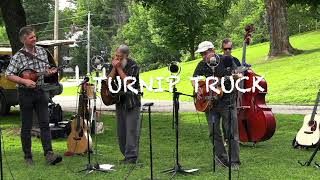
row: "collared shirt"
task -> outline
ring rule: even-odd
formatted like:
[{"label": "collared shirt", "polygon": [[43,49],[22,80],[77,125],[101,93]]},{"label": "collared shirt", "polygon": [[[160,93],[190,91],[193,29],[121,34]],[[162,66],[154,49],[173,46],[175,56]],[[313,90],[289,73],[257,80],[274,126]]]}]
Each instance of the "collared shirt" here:
[{"label": "collared shirt", "polygon": [[[127,109],[131,109],[135,107],[140,107],[141,105],[141,101],[140,86],[139,77],[140,69],[135,61],[131,59],[128,59],[128,63],[127,64],[123,69],[123,70],[127,77],[128,76],[134,77],[136,78],[136,82],[131,86],[135,89],[140,93],[136,94],[134,93],[129,90],[127,90],[127,92],[123,93],[124,86],[122,86],[120,94],[120,101],[121,102],[117,103],[123,106]],[[107,74],[111,74],[109,73],[111,72],[113,67],[111,66]],[[118,74],[115,75],[118,76]],[[113,83],[115,83],[114,80]]]},{"label": "collared shirt", "polygon": [[[19,73],[26,69],[31,69],[36,71],[37,72],[43,72],[48,68],[50,67],[48,60],[47,53],[44,48],[37,46],[35,46],[35,53],[34,55],[38,58],[44,61],[44,62],[37,60],[39,59],[27,57],[26,55],[19,51],[12,57],[5,73],[7,76],[12,75],[19,75]],[[42,86],[44,83],[44,75],[41,76],[40,75],[37,82],[36,82],[38,86]],[[25,50],[27,49],[23,48],[19,50]],[[20,85],[18,85],[22,87],[24,86]]]}]

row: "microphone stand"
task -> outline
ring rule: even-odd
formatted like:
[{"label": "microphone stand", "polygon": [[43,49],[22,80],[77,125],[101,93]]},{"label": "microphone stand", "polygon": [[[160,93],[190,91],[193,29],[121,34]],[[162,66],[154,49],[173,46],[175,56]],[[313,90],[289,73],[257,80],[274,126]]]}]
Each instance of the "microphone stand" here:
[{"label": "microphone stand", "polygon": [[[213,161],[213,171],[214,173],[216,168],[215,153],[215,144],[214,140],[215,134],[214,127],[215,129],[215,121],[214,119],[210,119],[212,120],[212,145]],[[215,71],[215,67],[220,63],[220,59],[217,60],[216,58],[215,60],[210,62],[209,65],[210,66],[212,70],[212,74],[214,75]],[[220,56],[215,56],[218,57]]]},{"label": "microphone stand", "polygon": [[1,176],[1,180],[3,180],[3,170],[2,155],[2,130],[0,127],[0,164]]},{"label": "microphone stand", "polygon": [[[173,110],[173,114],[175,126],[175,130],[176,144],[175,148],[176,148],[176,160],[175,164],[173,168],[162,171],[164,173],[173,173],[173,174],[170,179],[171,179],[178,173],[186,174],[190,174],[194,172],[198,171],[198,169],[194,169],[186,170],[183,169],[179,162],[179,96],[182,95],[192,97],[194,96],[186,94],[179,92],[177,92],[177,89],[175,85],[173,88],[173,105],[174,103]],[[165,92],[170,92],[168,91],[167,91]]]},{"label": "microphone stand", "polygon": [[[94,172],[92,171],[106,172],[110,171],[113,166],[114,165],[106,165],[105,164],[106,168],[102,167],[97,163],[93,165],[94,164],[91,164],[91,155],[90,144],[90,127],[87,127],[87,131],[88,139],[87,143],[88,149],[88,163],[85,168],[79,171],[80,172],[87,171],[87,174]],[[84,98],[86,98],[87,101],[89,101],[89,97],[85,94],[83,90],[84,88],[85,83],[83,83],[82,86],[82,94]],[[96,92],[94,92],[94,110],[96,107],[95,100],[96,96]],[[89,118],[87,118],[87,126],[89,126],[90,122],[89,123]],[[84,109],[83,113],[83,117],[86,117],[85,116],[86,111]],[[94,117],[93,116],[92,114],[90,119]],[[85,121],[84,118],[83,119],[83,121]],[[79,103],[81,103],[80,101]],[[85,106],[84,108],[86,108]],[[95,111],[94,112],[95,114]]]},{"label": "microphone stand", "polygon": [[149,123],[149,148],[150,152],[149,150],[150,156],[150,178],[147,179],[150,180],[156,180],[158,179],[154,179],[153,176],[153,165],[152,150],[152,132],[151,117],[151,107],[152,105],[153,107],[154,103],[146,103],[142,106],[147,107],[148,107]]},{"label": "microphone stand", "polygon": [[228,118],[229,123],[228,128],[229,128],[228,132],[229,130],[228,141],[228,155],[229,153],[228,159],[229,157],[228,162],[229,160],[228,169],[228,174],[229,180],[231,180],[232,177],[231,172],[231,158],[232,150],[231,139],[235,138],[233,136],[233,131],[231,131],[232,126],[231,125],[232,122],[231,113],[232,106],[231,97],[230,98],[228,108],[228,114],[229,120]]},{"label": "microphone stand", "polygon": [[[98,149],[97,132],[97,124],[96,107],[96,101],[97,97],[96,93],[97,91],[97,87],[98,81],[96,81],[96,84],[94,88],[94,94],[93,101],[94,101],[92,110],[91,121],[93,127],[91,128],[93,133],[91,133],[95,135],[95,149],[96,155],[100,155],[98,153]],[[110,169],[115,165],[105,164],[99,164],[97,161],[95,165],[94,165],[96,169],[99,169],[101,171],[109,171],[114,169]]]},{"label": "microphone stand", "polygon": [[[231,163],[232,149],[231,140],[235,139],[234,138],[233,131],[230,129],[234,126],[231,125],[232,121],[232,117],[231,119],[232,114],[231,112],[233,107],[232,106],[232,102],[233,96],[231,93],[230,95],[228,107],[228,122],[229,120],[228,129],[228,160],[228,179],[231,180],[232,176],[231,171],[231,167],[232,161]],[[228,75],[232,75],[230,67],[227,67],[227,73]]]}]

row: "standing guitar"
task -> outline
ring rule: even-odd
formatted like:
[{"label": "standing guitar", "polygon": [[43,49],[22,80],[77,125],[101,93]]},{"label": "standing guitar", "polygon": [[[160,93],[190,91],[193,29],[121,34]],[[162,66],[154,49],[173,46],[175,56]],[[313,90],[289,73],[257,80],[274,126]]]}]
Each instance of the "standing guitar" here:
[{"label": "standing guitar", "polygon": [[[87,133],[90,125],[87,124],[87,120],[85,118],[88,111],[87,108],[87,102],[85,90],[84,86],[86,86],[86,83],[83,83],[81,86],[78,105],[78,113],[76,114],[72,120],[71,127],[71,132],[68,137],[67,142],[68,151],[74,153],[79,154],[83,153],[88,152],[88,150],[92,148],[92,142],[90,134]],[[89,141],[89,147],[88,144],[88,139]]]},{"label": "standing guitar", "polygon": [[296,141],[294,146],[303,146],[310,147],[315,145],[319,142],[320,136],[320,128],[319,130],[320,122],[320,116],[318,115],[317,114],[317,108],[319,103],[320,97],[320,91],[319,89],[314,107],[312,113],[305,116],[304,119],[303,125],[296,135]]}]

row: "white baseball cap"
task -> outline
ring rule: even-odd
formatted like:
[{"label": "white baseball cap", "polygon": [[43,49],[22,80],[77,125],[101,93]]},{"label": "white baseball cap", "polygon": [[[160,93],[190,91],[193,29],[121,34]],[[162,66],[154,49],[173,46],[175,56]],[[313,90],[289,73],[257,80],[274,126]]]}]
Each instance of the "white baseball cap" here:
[{"label": "white baseball cap", "polygon": [[199,53],[207,51],[209,49],[214,49],[214,46],[212,42],[208,41],[205,41],[201,42],[198,46],[198,50],[197,48],[196,53]]}]

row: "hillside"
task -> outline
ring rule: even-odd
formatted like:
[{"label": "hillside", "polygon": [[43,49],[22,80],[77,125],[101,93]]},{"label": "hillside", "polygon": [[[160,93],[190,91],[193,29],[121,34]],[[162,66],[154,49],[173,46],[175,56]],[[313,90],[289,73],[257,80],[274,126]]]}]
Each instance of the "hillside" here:
[{"label": "hillside", "polygon": [[[268,89],[267,102],[274,104],[313,104],[317,92],[320,86],[319,72],[320,70],[320,31],[315,31],[291,37],[290,41],[294,47],[305,51],[303,53],[295,56],[283,57],[267,61],[266,58],[269,47],[269,43],[265,43],[249,46],[247,50],[247,62],[253,65],[252,69],[258,74],[264,76],[268,84]],[[178,91],[189,94],[192,94],[192,87],[189,79],[192,75],[195,68],[200,59],[188,62],[181,63],[181,73],[180,75],[181,81],[177,86]],[[142,79],[148,82],[150,77],[156,78],[157,77],[167,77],[171,75],[165,67],[157,70],[146,72],[141,74]],[[167,93],[155,93],[145,92],[144,99],[152,99],[171,100],[172,98],[171,94]],[[241,59],[242,53],[242,49],[240,48],[234,50],[233,55]],[[181,100],[186,101],[192,101],[192,99],[188,97],[181,97]],[[154,87],[157,87],[157,82],[155,79]],[[163,87],[167,87],[167,83],[163,83]]]}]

